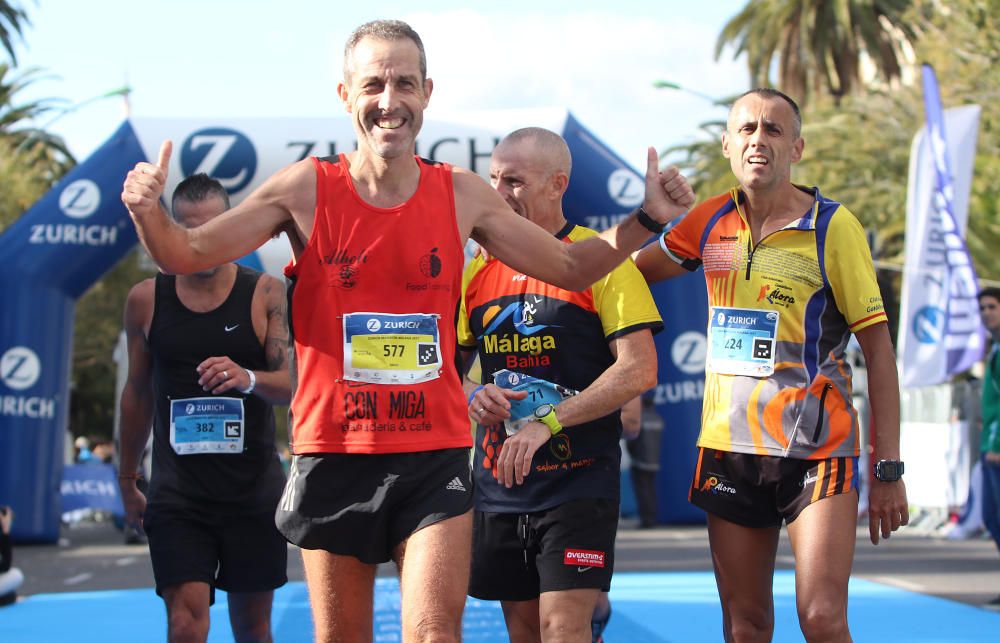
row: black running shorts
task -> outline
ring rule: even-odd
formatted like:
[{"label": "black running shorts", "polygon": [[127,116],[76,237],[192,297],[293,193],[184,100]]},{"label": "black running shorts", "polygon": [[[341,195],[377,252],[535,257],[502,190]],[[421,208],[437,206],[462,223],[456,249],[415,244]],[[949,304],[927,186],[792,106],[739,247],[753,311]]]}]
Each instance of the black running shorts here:
[{"label": "black running shorts", "polygon": [[710,513],[737,524],[753,528],[780,527],[783,521],[790,523],[809,505],[823,498],[858,491],[858,457],[838,457],[819,460],[806,460],[729,452],[706,448],[700,448],[689,499],[692,503]]},{"label": "black running shorts", "polygon": [[491,513],[476,511],[474,516],[472,569],[469,595],[484,600],[503,600],[520,601],[537,599],[542,592],[592,588],[609,591],[613,568],[615,543],[620,503],[605,499],[582,499],[570,501],[544,511],[526,514]]},{"label": "black running shorts", "polygon": [[161,595],[165,588],[188,582],[205,582],[212,588],[211,599],[214,604],[214,591],[216,587],[228,592],[260,592],[273,590],[287,583],[287,544],[274,525],[273,513],[269,511],[243,516],[223,516],[151,504],[144,514],[143,525],[147,534],[157,593]]},{"label": "black running shorts", "polygon": [[289,541],[305,549],[321,549],[336,554],[356,557],[364,563],[375,564],[389,561],[395,548],[417,530],[440,521],[465,514],[471,509],[473,488],[467,447],[434,451],[393,454],[307,454],[294,456],[286,486],[275,515],[278,528]]}]

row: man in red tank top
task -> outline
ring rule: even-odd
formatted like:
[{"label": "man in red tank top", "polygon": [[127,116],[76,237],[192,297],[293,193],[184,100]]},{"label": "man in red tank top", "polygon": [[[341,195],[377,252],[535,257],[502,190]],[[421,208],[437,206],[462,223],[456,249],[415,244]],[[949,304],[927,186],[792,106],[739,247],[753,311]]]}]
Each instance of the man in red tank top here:
[{"label": "man in red tank top", "polygon": [[[295,339],[295,393],[292,401],[294,464],[276,518],[285,535],[302,546],[317,641],[372,639],[372,598],[376,563],[391,558],[400,566],[403,640],[458,641],[470,567],[471,526],[468,448],[471,444],[464,400],[454,362],[454,274],[462,269],[453,253],[471,237],[510,267],[565,289],[584,290],[622,262],[667,222],[681,215],[695,200],[689,185],[674,167],[659,172],[656,150],[649,148],[644,204],[622,224],[594,237],[568,245],[515,214],[484,180],[468,171],[418,160],[414,145],[433,89],[421,39],[407,24],[396,21],[376,21],[360,26],[348,39],[339,94],[354,123],[359,149],[336,160],[305,159],[275,174],[238,206],[198,229],[186,230],[170,222],[159,204],[173,148],[165,140],[156,163],[140,163],[127,175],[122,196],[144,245],[164,271],[185,274],[242,256],[281,231],[287,233],[295,258],[287,274],[294,280],[289,322]],[[317,308],[339,299],[339,308]],[[381,274],[399,275],[389,280],[372,277]]]}]

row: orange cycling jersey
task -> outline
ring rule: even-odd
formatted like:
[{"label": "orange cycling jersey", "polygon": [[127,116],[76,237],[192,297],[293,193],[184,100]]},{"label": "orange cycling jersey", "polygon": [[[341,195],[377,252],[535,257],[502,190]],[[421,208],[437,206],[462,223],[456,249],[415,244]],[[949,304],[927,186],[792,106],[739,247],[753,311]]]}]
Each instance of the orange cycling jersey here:
[{"label": "orange cycling jersey", "polygon": [[[741,206],[746,197],[737,189],[711,198],[695,208],[659,241],[668,256],[689,270],[704,269],[710,306],[709,351],[729,349],[726,360],[710,360],[707,366],[700,446],[727,451],[805,459],[818,459],[859,455],[858,417],[851,401],[851,369],[844,355],[851,333],[887,321],[868,246],[861,224],[844,206],[821,196],[818,189],[799,188],[814,195],[814,205],[801,217],[753,244],[747,218]],[[770,329],[745,348],[725,326],[726,319],[750,325],[767,318]],[[741,365],[753,361],[763,374],[755,375]]]}]

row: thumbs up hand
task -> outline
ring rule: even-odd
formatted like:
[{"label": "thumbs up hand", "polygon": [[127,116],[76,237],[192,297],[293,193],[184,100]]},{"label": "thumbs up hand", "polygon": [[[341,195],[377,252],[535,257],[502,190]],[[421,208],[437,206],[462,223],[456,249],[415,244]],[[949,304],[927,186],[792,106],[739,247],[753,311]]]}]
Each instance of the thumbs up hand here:
[{"label": "thumbs up hand", "polygon": [[643,207],[647,214],[660,223],[667,223],[684,213],[695,203],[695,195],[688,182],[675,166],[669,166],[660,172],[658,155],[653,147],[648,147],[647,152],[647,168],[645,178],[645,197]]},{"label": "thumbs up hand", "polygon": [[172,151],[172,144],[171,140],[165,140],[161,145],[157,162],[153,164],[146,162],[139,163],[126,176],[121,197],[133,218],[143,217],[153,214],[160,206],[159,202],[164,190],[168,174],[169,163]]}]

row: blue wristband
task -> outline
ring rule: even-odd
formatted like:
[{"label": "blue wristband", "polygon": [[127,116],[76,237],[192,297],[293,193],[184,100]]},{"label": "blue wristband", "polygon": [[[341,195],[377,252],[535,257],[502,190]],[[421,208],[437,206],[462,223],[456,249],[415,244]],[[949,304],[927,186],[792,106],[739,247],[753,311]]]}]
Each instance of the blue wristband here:
[{"label": "blue wristband", "polygon": [[485,386],[484,385],[480,385],[473,389],[472,391],[469,395],[467,401],[467,405],[471,405],[472,399],[478,391],[479,391],[485,388]]}]

